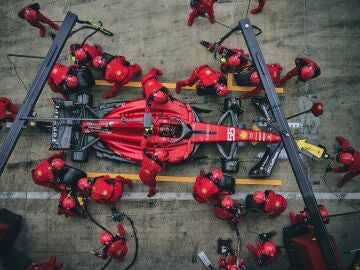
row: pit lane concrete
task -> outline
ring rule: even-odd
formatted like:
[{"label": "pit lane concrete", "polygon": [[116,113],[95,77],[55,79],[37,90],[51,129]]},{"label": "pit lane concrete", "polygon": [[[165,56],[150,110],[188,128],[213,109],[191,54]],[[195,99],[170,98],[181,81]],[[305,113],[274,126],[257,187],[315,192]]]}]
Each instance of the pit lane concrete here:
[{"label": "pit lane concrete", "polygon": [[[295,138],[305,138],[315,143],[325,145],[331,154],[336,146],[335,135],[345,135],[355,149],[360,149],[359,131],[359,63],[360,53],[358,49],[360,35],[359,22],[359,4],[357,0],[343,1],[304,1],[268,0],[262,13],[248,16],[252,23],[262,28],[263,34],[258,37],[264,56],[268,63],[278,62],[284,67],[283,74],[293,67],[296,56],[307,56],[315,60],[322,68],[322,75],[307,84],[288,82],[284,87],[285,93],[281,95],[286,115],[291,115],[309,108],[313,101],[322,101],[325,106],[325,115],[315,119],[310,115],[301,116],[295,120],[302,123],[302,128],[294,131]],[[153,66],[163,69],[164,75],[159,79],[165,82],[174,82],[189,75],[195,66],[206,63],[213,67],[218,67],[211,55],[198,43],[201,39],[214,41],[227,32],[226,28],[217,24],[211,25],[205,18],[198,18],[190,29],[186,24],[189,7],[187,0],[109,1],[60,0],[56,1],[40,1],[42,12],[55,20],[61,20],[69,10],[79,15],[80,20],[98,18],[115,34],[112,38],[96,35],[87,42],[100,43],[108,53],[124,55],[132,62],[137,62],[142,66],[144,75]],[[217,219],[209,205],[201,205],[193,201],[145,199],[119,202],[117,206],[131,215],[138,229],[140,249],[138,260],[133,269],[204,269],[196,257],[197,252],[204,250],[213,262],[217,263],[216,244],[218,237],[237,239],[226,223]],[[0,205],[24,216],[24,225],[16,246],[36,260],[45,260],[51,255],[57,255],[64,264],[64,269],[100,269],[102,262],[86,252],[99,247],[98,236],[101,231],[88,220],[72,219],[56,215],[57,200],[17,199],[1,200]],[[20,104],[26,93],[13,68],[6,58],[7,53],[45,55],[51,43],[50,37],[39,39],[37,30],[18,18],[16,12],[31,1],[2,1],[0,36],[0,96],[6,96]],[[32,168],[42,159],[51,154],[47,149],[50,143],[50,135],[34,129],[25,129],[0,180],[0,192],[48,192],[46,188],[38,187],[32,182],[30,174]],[[300,211],[303,207],[301,200],[290,200],[288,210],[276,219],[269,219],[259,214],[248,215],[240,227],[243,253],[250,269],[254,268],[252,258],[245,248],[246,243],[255,242],[258,233],[278,229],[278,234],[273,241],[282,246],[281,228],[289,224],[288,211]],[[328,226],[329,232],[335,236],[341,251],[359,247],[360,237],[358,232],[359,216],[333,218]],[[202,148],[198,155],[208,157],[165,169],[163,175],[196,175],[201,167],[208,171],[220,165],[216,147],[211,145]],[[221,114],[223,99],[218,97],[197,97],[193,91],[183,91],[177,98],[199,107],[214,109],[211,113],[202,115],[204,121],[217,122]],[[96,159],[94,152],[87,164],[72,164],[68,155],[67,163],[86,171],[103,171],[136,174],[139,167]],[[247,1],[215,4],[215,15],[220,22],[232,26],[246,14]],[[287,160],[279,160],[271,178],[284,180],[282,187],[271,187],[280,192],[299,192],[290,167]],[[330,193],[322,177],[328,161],[314,161],[304,156],[314,191],[318,193]],[[249,145],[239,150],[241,169],[235,178],[247,178],[247,172],[258,159],[256,154],[265,148],[260,145]],[[40,64],[38,60],[11,58],[26,86],[30,85]],[[360,208],[359,199],[342,201],[323,198],[318,201],[328,207],[331,213],[354,211],[353,207]],[[49,98],[57,96],[46,86],[37,103],[36,110],[39,117],[48,117],[53,109]],[[342,189],[335,188],[340,175],[328,174],[325,179],[333,192],[358,193],[360,188],[359,179],[355,178]],[[116,227],[107,208],[101,205],[91,204],[90,209],[96,219],[114,232]],[[159,187],[161,193],[191,193],[192,183],[161,183]],[[67,46],[73,42],[80,42],[91,31],[84,31],[72,36],[58,61],[69,65]],[[243,104],[246,111],[241,120],[250,126],[253,119],[260,116],[246,99]],[[133,99],[141,96],[141,88],[124,88],[119,95],[119,99]],[[241,35],[233,35],[223,44],[230,47],[246,47]],[[94,87],[92,91],[96,105],[104,102],[101,97],[105,87]],[[264,186],[237,186],[236,191],[240,193],[269,188]],[[270,269],[280,269],[288,266],[287,257],[285,253]],[[137,181],[133,192],[146,192],[147,188]],[[130,236],[129,244],[130,252],[125,264],[131,259],[134,242]],[[121,266],[114,262],[107,269],[117,269]],[[0,140],[5,136],[6,130],[1,129]],[[351,256],[342,256],[347,263],[351,260]],[[130,227],[127,223],[125,227],[131,236]],[[239,96],[235,91],[230,96]]]}]

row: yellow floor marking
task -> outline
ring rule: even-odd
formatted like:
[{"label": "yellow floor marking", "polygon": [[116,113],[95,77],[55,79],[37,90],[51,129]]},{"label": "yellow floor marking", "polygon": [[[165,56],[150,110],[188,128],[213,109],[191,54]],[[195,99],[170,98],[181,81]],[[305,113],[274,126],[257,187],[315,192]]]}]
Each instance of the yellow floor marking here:
[{"label": "yellow floor marking", "polygon": [[[227,81],[228,90],[231,91],[245,92],[250,91],[255,88],[253,87],[255,86],[241,86],[233,85],[233,74],[229,72],[228,76]],[[112,86],[113,84],[114,83],[110,83],[105,80],[95,80],[96,85],[101,86]],[[140,88],[142,87],[141,82],[137,82],[131,81],[129,83],[124,86],[125,87],[131,87]],[[163,83],[162,81],[163,86],[168,88],[171,89],[175,89],[176,85],[176,83]],[[190,86],[186,86],[181,88],[183,90],[195,90],[195,86],[189,87]],[[282,88],[276,88],[276,92],[279,93],[284,93],[284,89]]]},{"label": "yellow floor marking", "polygon": [[[282,185],[282,180],[276,179],[236,179],[236,184],[239,185],[271,185],[278,186]],[[190,183],[194,183],[196,178],[196,176],[191,177],[169,176],[157,176],[157,181],[162,182],[173,182]],[[136,174],[120,174],[110,173],[90,172],[86,172],[88,177],[92,178],[104,175],[108,175],[112,178],[114,178],[118,175],[120,175],[131,180],[140,180],[138,175]]]}]

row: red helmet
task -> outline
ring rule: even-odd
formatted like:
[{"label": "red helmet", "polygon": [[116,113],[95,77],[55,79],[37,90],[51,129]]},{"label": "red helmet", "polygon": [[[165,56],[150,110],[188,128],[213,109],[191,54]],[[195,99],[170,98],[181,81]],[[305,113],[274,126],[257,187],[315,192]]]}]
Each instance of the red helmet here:
[{"label": "red helmet", "polygon": [[105,60],[102,56],[95,56],[93,59],[92,63],[94,67],[94,68],[99,69],[104,68],[106,65],[107,64]]},{"label": "red helmet", "polygon": [[340,153],[342,154],[338,155],[337,160],[341,163],[345,165],[351,165],[354,160],[354,159],[352,155],[353,154],[347,153]]},{"label": "red helmet", "polygon": [[232,68],[234,68],[238,67],[241,61],[240,60],[238,56],[236,55],[234,55],[230,57],[229,56],[228,63]]},{"label": "red helmet", "polygon": [[86,178],[80,178],[78,181],[77,186],[78,186],[80,190],[90,189],[92,186],[92,184],[88,181],[89,179],[85,177]]},{"label": "red helmet", "polygon": [[215,168],[217,169],[213,169],[211,175],[212,173],[211,177],[210,181],[211,179],[211,181],[220,180],[224,177],[223,171],[221,169]]},{"label": "red helmet", "polygon": [[73,88],[77,86],[79,82],[76,76],[72,75],[67,75],[65,78],[65,85],[68,87]]},{"label": "red helmet", "polygon": [[31,9],[26,9],[24,13],[24,16],[25,20],[30,21],[28,22],[33,22],[37,20],[37,12],[35,10]]},{"label": "red helmet", "polygon": [[223,198],[221,202],[221,205],[225,208],[229,209],[230,208],[234,205],[235,202],[234,201],[230,196],[227,196]]},{"label": "red helmet", "polygon": [[275,245],[270,241],[265,241],[267,242],[263,243],[262,248],[262,254],[268,256],[273,256],[277,253],[277,249]]},{"label": "red helmet", "polygon": [[227,96],[228,92],[228,90],[227,86],[222,84],[216,83],[215,86],[216,90],[216,94],[219,96]]},{"label": "red helmet", "polygon": [[329,216],[329,212],[327,208],[321,205],[319,208],[320,215],[323,217],[327,217]]},{"label": "red helmet", "polygon": [[101,233],[101,234],[99,238],[100,243],[104,245],[108,244],[112,239],[113,238],[111,234],[108,232],[105,232]]},{"label": "red helmet", "polygon": [[157,150],[154,155],[154,157],[158,159],[159,161],[164,162],[168,160],[169,158],[169,154],[167,150],[159,149],[161,150]]},{"label": "red helmet", "polygon": [[87,55],[86,51],[82,48],[80,48],[76,50],[75,53],[76,60],[81,61],[85,60],[87,56]]},{"label": "red helmet", "polygon": [[254,71],[250,76],[250,79],[251,83],[255,84],[259,84],[260,82],[259,76],[257,72],[258,71]]},{"label": "red helmet", "polygon": [[266,198],[265,197],[265,193],[261,191],[256,191],[253,195],[253,199],[255,202],[259,204],[264,202]]},{"label": "red helmet", "polygon": [[305,80],[309,80],[315,75],[315,71],[313,67],[310,66],[306,66],[302,68],[300,74],[301,78]]},{"label": "red helmet", "polygon": [[165,104],[168,100],[168,98],[165,93],[159,90],[160,91],[156,91],[153,95],[154,101],[156,103]]},{"label": "red helmet", "polygon": [[75,207],[75,201],[73,197],[69,196],[68,196],[65,198],[64,199],[62,203],[63,207],[67,209],[73,209],[71,208]]},{"label": "red helmet", "polygon": [[319,102],[314,102],[316,103],[313,103],[311,110],[311,111],[315,117],[317,117],[323,114],[324,106],[323,104]]},{"label": "red helmet", "polygon": [[51,167],[57,170],[61,170],[64,166],[64,162],[63,160],[59,158],[54,158],[56,159],[53,159],[51,163]]}]

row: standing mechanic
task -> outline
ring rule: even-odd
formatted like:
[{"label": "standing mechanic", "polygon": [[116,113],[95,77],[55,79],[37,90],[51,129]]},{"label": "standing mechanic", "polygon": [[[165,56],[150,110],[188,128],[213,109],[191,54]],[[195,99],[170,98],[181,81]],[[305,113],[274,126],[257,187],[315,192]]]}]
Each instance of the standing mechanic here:
[{"label": "standing mechanic", "polygon": [[212,69],[207,65],[203,65],[196,67],[189,78],[182,80],[176,82],[176,93],[180,94],[181,87],[186,86],[193,86],[196,82],[196,89],[198,95],[210,95],[227,96],[228,92],[227,85],[227,81],[224,75],[219,72]]},{"label": "standing mechanic", "polygon": [[[2,122],[4,122],[9,119],[12,120],[14,120],[18,111],[18,110],[17,106],[10,101],[11,100],[5,97],[0,97],[0,130],[2,127]],[[7,111],[11,113],[10,114],[8,113],[7,112]]]},{"label": "standing mechanic", "polygon": [[189,14],[188,23],[187,21],[188,26],[192,26],[194,19],[198,17],[199,16],[205,16],[205,14],[209,14],[209,19],[212,24],[215,23],[215,19],[213,6],[215,1],[213,0],[190,0],[191,11]]},{"label": "standing mechanic", "polygon": [[116,96],[122,87],[131,81],[131,80],[135,74],[140,74],[142,71],[141,67],[136,63],[132,65],[126,60],[124,56],[114,56],[103,52],[103,55],[94,57],[93,60],[93,67],[102,71],[106,80],[114,84],[111,89],[102,96],[106,99]]},{"label": "standing mechanic", "polygon": [[303,57],[295,59],[295,63],[296,67],[295,67],[291,70],[275,85],[280,86],[281,86],[287,81],[293,77],[298,76],[296,83],[299,81],[304,82],[308,81],[319,76],[321,72],[319,65],[313,61],[307,58]]},{"label": "standing mechanic", "polygon": [[47,24],[53,28],[53,29],[58,30],[60,29],[60,26],[45,16],[39,11],[40,7],[39,3],[33,3],[23,8],[18,12],[18,16],[22,19],[26,20],[28,23],[35,27],[39,28],[39,33],[41,38],[45,36],[45,28],[43,24],[41,24],[41,22]]},{"label": "standing mechanic", "polygon": [[336,136],[336,140],[340,143],[341,147],[338,151],[339,152],[336,157],[336,160],[345,166],[339,167],[332,167],[328,166],[326,169],[326,172],[342,173],[347,172],[343,177],[338,183],[337,186],[340,187],[344,186],[345,183],[350,180],[354,177],[360,174],[360,152],[355,150],[350,146],[349,141],[342,136]]}]

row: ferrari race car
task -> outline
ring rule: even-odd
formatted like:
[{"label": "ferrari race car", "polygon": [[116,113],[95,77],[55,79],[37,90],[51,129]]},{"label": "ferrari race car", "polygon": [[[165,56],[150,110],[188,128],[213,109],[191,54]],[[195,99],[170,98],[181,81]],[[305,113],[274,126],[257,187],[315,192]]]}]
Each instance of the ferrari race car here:
[{"label": "ferrari race car", "polygon": [[52,123],[52,141],[50,149],[55,150],[71,150],[72,161],[83,162],[87,160],[90,148],[96,149],[98,157],[105,158],[131,163],[137,163],[142,161],[144,140],[146,140],[146,148],[150,151],[160,148],[166,149],[169,153],[170,158],[168,163],[177,164],[194,157],[200,145],[205,144],[216,143],[222,157],[222,169],[227,172],[236,172],[240,169],[236,155],[237,147],[247,141],[253,141],[271,143],[279,142],[281,138],[277,133],[266,132],[243,129],[238,122],[238,115],[242,112],[240,100],[235,98],[226,98],[224,104],[224,113],[217,124],[205,123],[200,120],[199,113],[205,111],[177,100],[161,105],[151,106],[151,113],[145,113],[146,101],[141,99],[102,104],[97,108],[92,108],[92,97],[88,93],[77,94],[75,101],[65,101],[59,98],[54,99],[54,111]]}]

